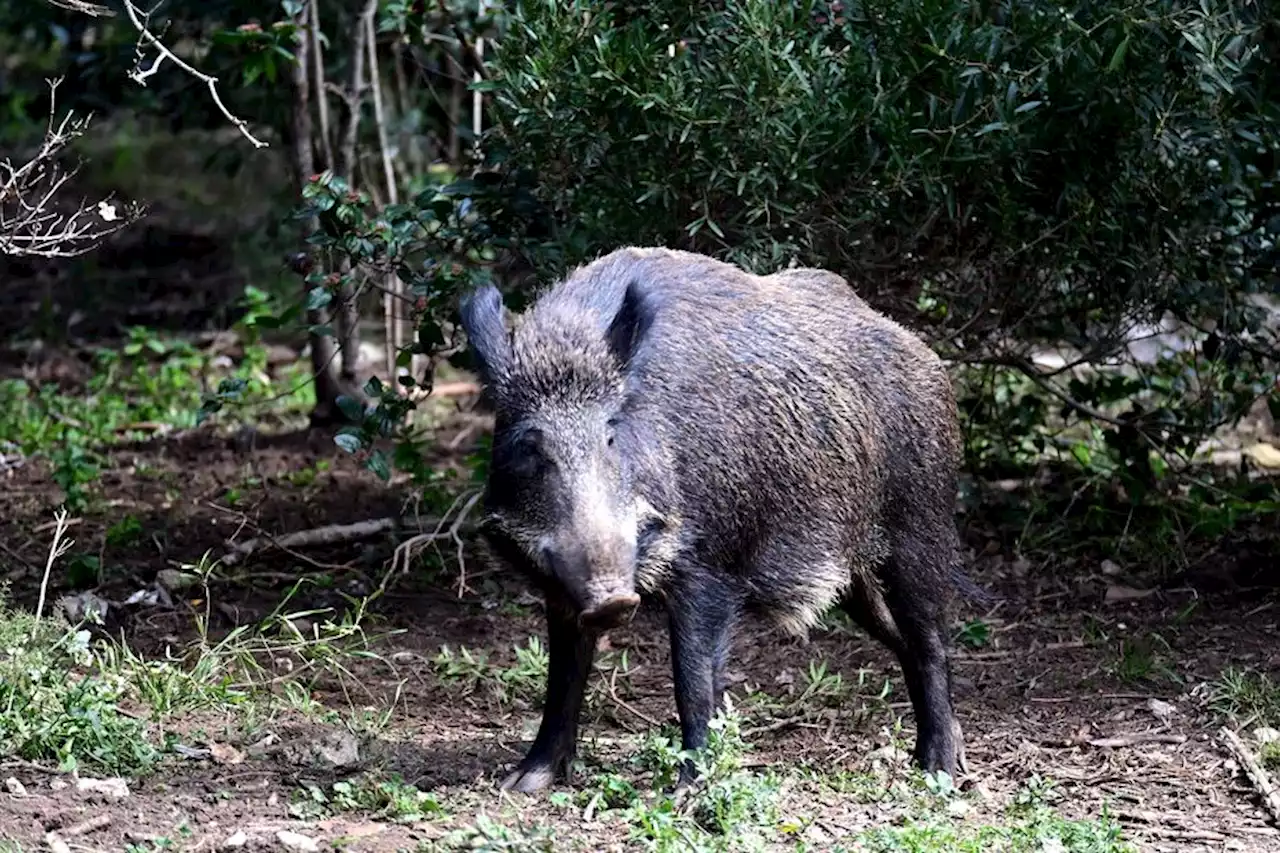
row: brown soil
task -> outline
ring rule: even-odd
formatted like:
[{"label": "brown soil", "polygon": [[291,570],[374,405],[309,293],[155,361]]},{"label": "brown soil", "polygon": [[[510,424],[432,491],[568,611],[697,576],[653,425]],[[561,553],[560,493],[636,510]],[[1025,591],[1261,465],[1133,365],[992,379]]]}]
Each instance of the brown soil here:
[{"label": "brown soil", "polygon": [[[282,713],[245,731],[236,715],[186,718],[172,735],[186,745],[229,744],[247,758],[236,764],[174,758],[117,802],[80,792],[62,776],[22,763],[4,764],[2,776],[19,779],[27,795],[0,794],[0,833],[37,846],[45,831],[111,819],[70,841],[88,849],[118,849],[166,837],[189,849],[215,849],[238,831],[274,844],[277,830],[288,829],[354,850],[403,850],[485,813],[549,824],[572,849],[605,849],[624,840],[625,828],[541,798],[502,797],[493,778],[520,755],[537,723],[538,696],[501,704],[483,688],[468,694],[437,679],[428,659],[444,645],[489,650],[496,661],[510,663],[512,647],[541,632],[536,605],[511,608],[523,593],[516,584],[470,564],[468,592],[456,595],[457,571],[399,579],[373,613],[375,628],[402,630],[375,643],[381,659],[363,663],[342,683],[328,678],[315,692],[330,708],[392,707],[390,724],[362,743],[360,767],[326,773],[297,756],[326,726],[297,713]],[[967,738],[978,812],[998,810],[1034,773],[1057,780],[1062,813],[1095,817],[1106,803],[1144,850],[1280,850],[1280,836],[1216,735],[1220,723],[1207,709],[1203,686],[1232,664],[1278,673],[1276,595],[1255,590],[1165,589],[1132,601],[1106,605],[1104,575],[1067,579],[993,555],[975,562],[976,578],[1009,597],[984,617],[992,640],[978,651],[960,651],[955,666],[957,699]],[[260,440],[254,449],[236,449],[208,432],[116,453],[102,484],[107,504],[72,527],[76,550],[100,554],[108,576],[97,594],[116,601],[153,582],[157,571],[225,551],[225,540],[366,519],[400,511],[404,487],[382,484],[320,434]],[[751,623],[741,630],[733,672],[738,703],[751,686],[784,699],[802,689],[810,662],[823,660],[848,683],[865,683],[843,706],[793,705],[783,718],[747,711],[753,762],[791,767],[804,763],[822,772],[865,769],[902,715],[907,743],[913,726],[897,670],[885,651],[857,632],[833,626],[803,642],[784,640]],[[621,770],[638,734],[675,719],[661,614],[649,609],[607,640],[614,650],[627,650],[632,673],[595,692],[582,750],[585,761]],[[391,545],[379,541],[305,550],[305,559],[275,551],[257,555],[235,570],[255,577],[213,587],[212,630],[216,635],[264,617],[279,600],[279,576],[326,572],[338,580],[332,588],[304,587],[290,609],[343,608],[343,594],[381,577]],[[454,817],[406,825],[357,815],[311,821],[290,815],[289,804],[299,788],[369,769],[394,774],[447,800]],[[38,588],[56,490],[34,461],[8,474],[0,504],[5,571],[20,602],[30,603]],[[893,819],[892,806],[818,793],[796,782],[787,794],[816,820],[806,832],[827,839]],[[192,637],[194,608],[180,600],[174,607],[124,607],[110,627],[143,653]],[[105,530],[127,513],[140,519],[145,536],[129,546],[106,545]],[[1124,668],[1120,643],[1148,643],[1154,633],[1161,637],[1145,666]],[[313,467],[320,458],[332,464],[309,484],[295,485],[286,475]],[[893,686],[886,705],[871,698],[887,676]],[[1089,741],[1127,736],[1132,740],[1109,748]],[[240,490],[240,503],[227,505],[228,489]]]}]

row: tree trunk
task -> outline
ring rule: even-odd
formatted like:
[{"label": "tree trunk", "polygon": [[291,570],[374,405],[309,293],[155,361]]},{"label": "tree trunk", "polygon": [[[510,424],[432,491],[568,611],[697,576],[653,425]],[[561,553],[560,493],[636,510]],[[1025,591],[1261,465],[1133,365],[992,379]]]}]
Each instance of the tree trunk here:
[{"label": "tree trunk", "polygon": [[[310,353],[316,400],[310,419],[313,426],[324,425],[347,420],[336,403],[338,396],[345,394],[362,400],[363,396],[356,384],[355,372],[346,370],[349,364],[353,367],[359,350],[358,332],[350,331],[350,316],[343,317],[348,328],[342,342],[344,349],[351,347],[353,354],[343,353],[340,365],[338,355],[338,343],[332,333],[325,335],[314,330],[318,327],[332,328],[329,312],[324,307],[306,310],[306,319],[312,330],[309,334]],[[316,170],[314,150],[315,136],[311,113],[311,47],[315,42],[311,28],[318,28],[318,0],[311,0],[303,8],[298,22],[303,34],[296,46],[297,59],[291,70],[293,88],[291,160],[299,196]],[[315,216],[304,219],[302,226],[302,243],[321,226]],[[304,262],[298,270],[305,276],[311,265]],[[355,310],[353,304],[350,308],[340,307],[339,311]],[[317,97],[324,98],[324,91],[317,91]],[[304,299],[309,286],[304,283]],[[344,305],[339,294],[339,306]]]}]

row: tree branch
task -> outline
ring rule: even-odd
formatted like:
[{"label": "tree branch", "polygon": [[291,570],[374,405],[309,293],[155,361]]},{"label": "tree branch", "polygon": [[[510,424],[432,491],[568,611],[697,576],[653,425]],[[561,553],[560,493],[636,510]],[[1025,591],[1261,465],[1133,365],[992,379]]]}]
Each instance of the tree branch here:
[{"label": "tree branch", "polygon": [[0,255],[41,257],[73,257],[92,250],[104,239],[131,224],[143,215],[143,208],[134,204],[124,204],[122,211],[109,195],[92,204],[82,198],[70,214],[55,207],[56,197],[79,171],[79,164],[64,172],[58,161],[69,144],[87,131],[92,116],[78,118],[70,111],[60,121],[56,117],[56,91],[61,78],[49,81],[51,98],[49,119],[44,138],[38,151],[25,163],[16,166],[9,158],[0,160]]},{"label": "tree branch", "polygon": [[[129,77],[140,85],[145,87],[147,78],[157,73],[164,61],[168,60],[189,75],[205,84],[215,104],[226,118],[257,148],[267,147],[268,143],[258,139],[249,131],[247,122],[234,115],[222,101],[218,88],[218,78],[201,72],[178,57],[156,36],[149,29],[150,13],[141,13],[134,4],[133,0],[122,0],[126,13],[139,35],[134,69],[129,73]],[[141,68],[144,57],[144,44],[156,50],[156,55],[148,68]]]}]

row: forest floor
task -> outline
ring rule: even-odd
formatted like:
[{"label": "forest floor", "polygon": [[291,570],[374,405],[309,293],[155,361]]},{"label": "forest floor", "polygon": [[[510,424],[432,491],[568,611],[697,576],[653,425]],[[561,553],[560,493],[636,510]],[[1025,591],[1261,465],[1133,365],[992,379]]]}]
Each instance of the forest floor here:
[{"label": "forest floor", "polygon": [[[203,428],[108,448],[67,533],[75,543],[58,561],[44,613],[108,602],[102,651],[71,654],[57,618],[32,623],[61,492],[46,461],[35,457],[4,472],[0,538],[11,607],[0,624],[0,646],[12,664],[32,655],[53,677],[33,681],[24,718],[45,756],[0,758],[0,850],[32,850],[59,838],[73,849],[148,851],[268,848],[368,850],[855,849],[896,850],[1280,850],[1280,835],[1219,730],[1229,725],[1255,753],[1254,730],[1280,721],[1279,597],[1260,588],[1144,587],[1114,564],[1068,575],[1006,556],[970,522],[974,578],[1006,599],[992,610],[956,614],[955,683],[972,774],[955,789],[914,772],[906,758],[914,730],[899,671],[886,650],[834,617],[806,641],[787,639],[749,622],[739,633],[731,673],[733,704],[707,784],[679,803],[659,793],[676,729],[666,636],[660,613],[648,609],[607,637],[590,697],[577,778],[541,796],[502,795],[494,780],[521,755],[537,725],[544,660],[539,604],[516,583],[457,555],[450,539],[437,543],[371,605],[361,605],[386,576],[389,540],[261,552],[229,567],[216,564],[229,542],[397,514],[406,488],[381,482],[323,435],[294,431],[248,440]],[[445,444],[476,417],[460,411],[442,417]],[[86,691],[77,678],[91,672],[111,690]],[[71,754],[82,766],[72,774],[49,759]],[[459,467],[474,435],[463,435],[455,461]]]},{"label": "forest floor", "polygon": [[[1011,523],[997,498],[963,515],[974,579],[1004,599],[990,610],[964,604],[955,615],[955,689],[971,773],[955,785],[922,776],[907,760],[915,729],[898,668],[887,651],[833,614],[806,640],[785,638],[751,621],[740,628],[731,667],[732,712],[721,720],[706,778],[691,795],[676,800],[660,792],[675,763],[675,709],[664,620],[650,607],[604,641],[588,700],[576,778],[538,796],[501,794],[495,782],[524,752],[538,723],[546,661],[539,601],[442,535],[416,556],[407,572],[390,572],[394,537],[260,551],[231,565],[227,543],[401,514],[414,487],[400,478],[384,483],[304,422],[309,393],[293,353],[223,335],[244,285],[243,263],[202,230],[144,226],[134,246],[99,252],[72,266],[1,269],[0,335],[12,344],[0,356],[0,852],[88,850],[667,850],[946,851],[1280,850],[1280,830],[1229,738],[1280,776],[1280,744],[1264,743],[1280,724],[1280,600],[1274,580],[1277,531],[1248,524],[1193,554],[1174,528],[1151,561],[1071,534],[1029,537],[1028,531],[1055,527],[1052,515]],[[432,408],[443,489],[469,487],[468,455],[485,431],[464,396]],[[257,409],[196,427],[200,395],[228,374],[240,377]],[[57,559],[49,560],[61,502],[71,509]],[[80,625],[84,612],[107,605],[101,624]],[[1033,500],[1004,483],[1005,504]],[[444,512],[449,500],[420,508],[425,517]],[[199,174],[155,167],[144,174]]]}]

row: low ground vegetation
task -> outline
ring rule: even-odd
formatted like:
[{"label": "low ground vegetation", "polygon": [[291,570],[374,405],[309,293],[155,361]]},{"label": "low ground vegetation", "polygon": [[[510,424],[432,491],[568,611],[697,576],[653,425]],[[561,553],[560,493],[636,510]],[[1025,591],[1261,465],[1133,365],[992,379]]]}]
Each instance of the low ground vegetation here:
[{"label": "low ground vegetation", "polygon": [[[108,359],[131,365],[93,391],[22,379],[24,405],[11,409],[24,463],[10,470],[4,517],[10,584],[0,611],[1,833],[8,850],[38,850],[52,836],[98,849],[193,850],[239,841],[356,850],[1009,850],[1264,849],[1280,837],[1221,731],[1229,728],[1261,766],[1275,772],[1280,689],[1269,639],[1276,615],[1269,591],[1237,586],[1206,592],[1165,582],[1151,566],[1109,565],[1056,578],[1051,565],[992,546],[1003,528],[984,515],[965,519],[977,577],[1007,599],[994,609],[956,614],[958,704],[975,773],[967,780],[926,777],[910,766],[910,707],[891,658],[835,613],[807,641],[778,642],[754,624],[742,630],[728,713],[719,718],[703,784],[686,796],[663,794],[680,760],[662,620],[648,610],[606,640],[588,699],[587,730],[574,780],[543,797],[502,796],[494,778],[519,757],[535,726],[546,664],[538,602],[521,587],[439,542],[422,550],[408,575],[387,573],[396,538],[284,550],[268,548],[224,564],[230,540],[401,511],[396,492],[331,443],[288,430],[305,412],[287,371],[253,370],[264,356],[253,348],[219,362],[204,348],[138,332]],[[53,510],[66,493],[50,476],[62,463],[36,426],[74,400],[95,465],[47,578]],[[249,380],[256,421],[282,425],[242,444],[237,417],[194,424],[200,394],[185,385],[197,364]],[[431,428],[444,447],[460,434],[454,464],[466,471],[477,438],[469,402],[433,409]],[[165,428],[107,429],[145,419]]]}]

